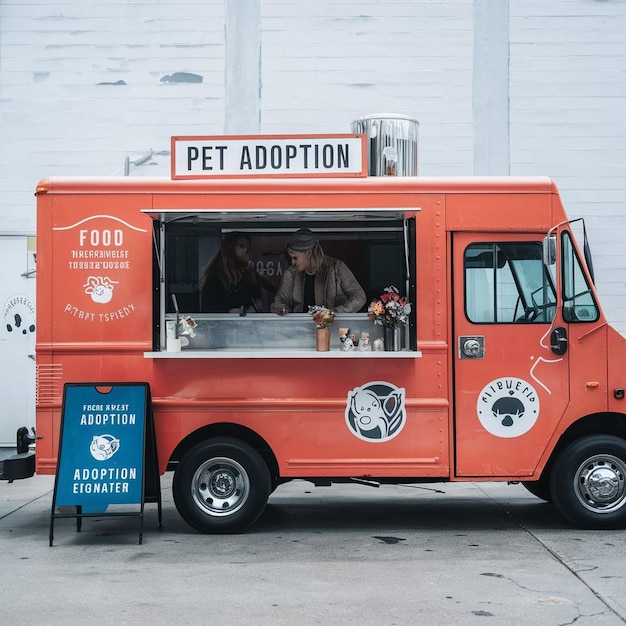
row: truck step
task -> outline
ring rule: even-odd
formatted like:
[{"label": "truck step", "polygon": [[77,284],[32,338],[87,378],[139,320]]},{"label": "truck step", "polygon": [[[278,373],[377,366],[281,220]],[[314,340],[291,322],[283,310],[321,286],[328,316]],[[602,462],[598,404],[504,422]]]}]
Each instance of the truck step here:
[{"label": "truck step", "polygon": [[6,480],[10,482],[14,480],[28,478],[33,476],[35,472],[35,451],[29,451],[22,453],[18,453],[0,461],[0,480]]}]

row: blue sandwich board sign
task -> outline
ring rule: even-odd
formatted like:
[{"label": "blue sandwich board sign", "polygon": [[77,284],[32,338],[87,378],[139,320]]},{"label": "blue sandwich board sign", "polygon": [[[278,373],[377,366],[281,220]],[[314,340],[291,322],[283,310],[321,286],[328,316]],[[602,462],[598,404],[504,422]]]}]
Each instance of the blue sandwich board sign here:
[{"label": "blue sandwich board sign", "polygon": [[[50,528],[50,546],[53,540],[53,520],[57,517],[76,517],[78,531],[82,517],[135,516],[140,517],[140,544],[142,535],[143,507],[146,500],[146,485],[150,486],[147,500],[159,502],[159,523],[161,519],[160,489],[155,438],[148,383],[67,383],[64,387],[59,450]],[[76,507],[76,512],[71,514],[56,512],[61,507]],[[137,505],[131,512],[126,505]],[[112,505],[125,505],[111,510]]]}]

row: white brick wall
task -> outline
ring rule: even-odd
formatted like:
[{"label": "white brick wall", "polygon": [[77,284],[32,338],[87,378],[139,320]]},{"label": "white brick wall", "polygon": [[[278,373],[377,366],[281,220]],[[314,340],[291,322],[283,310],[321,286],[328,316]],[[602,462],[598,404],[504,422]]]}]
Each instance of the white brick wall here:
[{"label": "white brick wall", "polygon": [[[222,133],[224,124],[224,6],[222,2],[93,2],[4,0],[0,6],[0,118],[2,127],[0,153],[0,188],[3,200],[0,207],[0,230],[34,232],[34,189],[38,179],[52,175],[122,175],[127,154],[133,160],[150,149],[167,151],[171,134]],[[202,83],[163,83],[160,78],[177,72],[189,72],[203,76]],[[141,173],[169,175],[169,157],[154,159],[160,166],[143,166]],[[127,85],[98,85],[123,80]]]},{"label": "white brick wall", "polygon": [[307,128],[314,132],[347,131],[356,117],[381,112],[399,113],[417,118],[420,123],[420,170],[422,174],[469,174],[472,170],[472,0],[429,2],[362,2],[358,0],[310,3],[267,1],[261,3],[262,33],[262,132],[297,132]]},{"label": "white brick wall", "polygon": [[[354,118],[381,111],[415,116],[420,122],[420,172],[424,175],[472,175],[483,128],[475,125],[474,94],[474,3],[506,2],[502,0],[406,0],[401,2],[246,0],[129,0],[97,3],[91,0],[1,0],[0,17],[0,231],[34,232],[34,188],[38,179],[50,175],[122,175],[125,157],[136,158],[150,149],[167,151],[171,134],[218,134],[237,127],[265,133],[348,131]],[[610,320],[626,334],[626,247],[620,242],[626,231],[625,189],[626,185],[626,2],[593,0],[509,0],[508,138],[511,174],[545,174],[556,178],[570,214],[587,218],[600,291]],[[131,169],[131,175],[169,175],[169,157],[155,157],[156,164]],[[202,76],[202,83],[161,82],[162,77],[184,71]],[[255,46],[246,57],[247,65],[235,68],[237,46]],[[245,9],[246,24],[231,21],[236,9]],[[122,80],[127,85],[97,85]],[[255,25],[258,21],[258,41],[253,38]]]},{"label": "white brick wall", "polygon": [[541,174],[553,177],[559,186],[567,211],[571,217],[585,217],[594,258],[596,280],[604,308],[611,322],[626,334],[626,249],[623,243],[626,229],[626,3],[591,0],[553,0],[549,2],[515,0],[510,3],[510,99],[511,175]]}]

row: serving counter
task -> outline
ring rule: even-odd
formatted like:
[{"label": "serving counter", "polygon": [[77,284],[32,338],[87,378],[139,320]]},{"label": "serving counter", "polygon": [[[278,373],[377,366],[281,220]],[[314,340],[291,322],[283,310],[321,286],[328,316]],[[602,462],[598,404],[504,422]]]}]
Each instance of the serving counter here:
[{"label": "serving counter", "polygon": [[[370,320],[366,313],[346,314],[337,314],[331,328],[330,352],[316,351],[316,327],[309,314],[290,314],[283,316],[253,313],[242,316],[235,314],[193,314],[194,327],[190,329],[184,323],[180,350],[166,351],[166,341],[162,340],[163,350],[143,353],[146,358],[184,358],[267,358],[382,358],[407,359],[421,356],[419,352],[406,349],[394,352],[384,351],[377,340],[383,340],[383,328]],[[356,345],[354,350],[342,350],[339,332],[339,328],[350,328],[349,333],[360,341],[363,333],[369,333],[371,350],[363,351]],[[175,325],[176,317],[168,315],[164,323]],[[408,332],[405,328],[403,346],[409,345]]]}]

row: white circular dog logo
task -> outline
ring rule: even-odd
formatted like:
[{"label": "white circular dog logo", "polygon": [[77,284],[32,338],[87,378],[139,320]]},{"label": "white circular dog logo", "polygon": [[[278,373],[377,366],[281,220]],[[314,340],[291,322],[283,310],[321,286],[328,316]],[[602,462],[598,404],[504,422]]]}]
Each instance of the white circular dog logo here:
[{"label": "white circular dog logo", "polygon": [[485,386],[479,395],[477,403],[477,415],[484,428],[494,436],[505,438],[512,438],[520,436],[529,431],[535,424],[539,415],[540,407],[539,398],[533,386],[525,380],[513,377],[504,377],[492,381]]},{"label": "white circular dog logo", "polygon": [[120,446],[120,440],[111,435],[106,434],[102,435],[97,435],[93,437],[90,447],[91,456],[98,461],[104,461],[110,459],[118,450]]},{"label": "white circular dog logo", "polygon": [[401,431],[406,420],[405,401],[405,390],[386,382],[370,382],[349,392],[345,414],[346,423],[353,434],[362,440],[375,443],[383,442],[393,438]]}]

